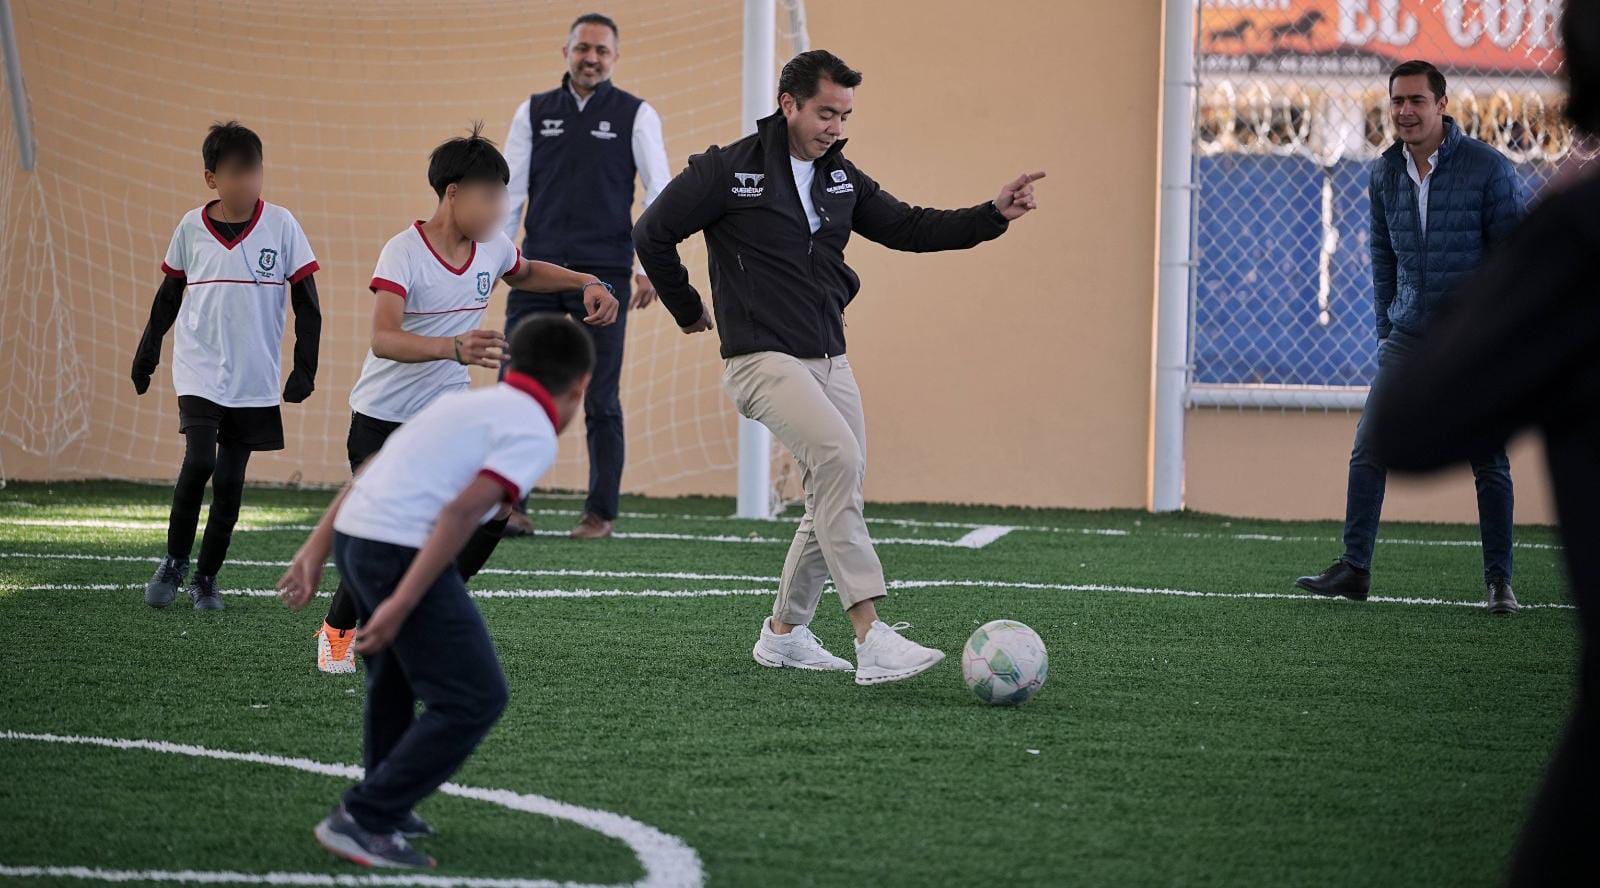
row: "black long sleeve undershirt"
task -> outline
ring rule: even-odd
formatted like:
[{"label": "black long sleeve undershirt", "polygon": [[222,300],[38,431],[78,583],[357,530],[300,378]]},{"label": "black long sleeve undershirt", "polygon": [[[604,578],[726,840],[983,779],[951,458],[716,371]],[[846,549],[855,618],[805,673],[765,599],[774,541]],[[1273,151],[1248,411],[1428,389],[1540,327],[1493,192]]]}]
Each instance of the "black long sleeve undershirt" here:
[{"label": "black long sleeve undershirt", "polygon": [[[295,342],[291,375],[285,386],[285,399],[293,403],[303,401],[314,389],[319,357],[321,318],[320,302],[313,274],[291,284],[290,298],[294,313]],[[147,389],[151,376],[159,365],[162,340],[175,322],[181,306],[186,283],[183,277],[167,276],[162,281],[153,300],[149,317],[133,359],[132,376],[137,391],[141,394]]]},{"label": "black long sleeve undershirt", "polygon": [[132,366],[132,376],[137,392],[142,395],[147,389],[151,376],[159,364],[162,340],[174,323],[179,312],[186,283],[185,278],[174,276],[165,276],[153,299],[148,321],[136,350]]},{"label": "black long sleeve undershirt", "polygon": [[321,312],[314,275],[308,275],[291,285],[290,296],[294,317],[295,343],[293,353],[293,369],[284,390],[284,399],[294,403],[302,401],[313,391],[318,364],[321,322]]}]

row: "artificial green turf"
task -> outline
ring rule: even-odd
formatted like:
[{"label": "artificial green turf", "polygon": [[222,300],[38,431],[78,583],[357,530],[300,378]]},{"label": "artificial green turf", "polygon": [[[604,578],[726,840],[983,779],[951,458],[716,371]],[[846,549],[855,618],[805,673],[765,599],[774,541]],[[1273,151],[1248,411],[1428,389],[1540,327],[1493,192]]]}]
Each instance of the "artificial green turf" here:
[{"label": "artificial green turf", "polygon": [[[685,840],[702,858],[708,885],[1471,885],[1497,882],[1572,694],[1575,635],[1571,611],[1536,608],[1504,620],[1464,607],[971,587],[902,590],[883,606],[885,619],[913,622],[912,637],[952,653],[944,665],[907,684],[858,689],[847,676],[762,670],[748,652],[770,599],[760,594],[694,598],[480,599],[512,688],[511,708],[457,779],[625,814]],[[295,615],[270,598],[231,596],[223,614],[145,608],[139,590],[22,590],[42,584],[143,584],[163,548],[168,488],[135,484],[12,484],[0,497],[0,730],[153,739],[346,763],[360,761],[360,678],[317,675],[311,638],[326,602]],[[0,864],[345,873],[308,836],[345,781],[272,767],[0,739]],[[1227,520],[1213,516],[901,505],[869,507],[870,518],[1022,525],[982,550],[887,544],[879,548],[890,580],[964,579],[1129,586],[1235,593],[1287,593],[1293,576],[1322,569],[1338,552],[1336,525]],[[748,540],[632,539],[583,544],[549,536],[504,542],[489,567],[776,576],[791,523],[729,520],[730,501],[628,498],[619,530]],[[442,833],[426,845],[448,875],[523,876],[597,883],[633,881],[642,871],[626,846],[572,824],[451,797],[421,807]],[[1027,707],[1000,710],[977,703],[960,682],[959,646],[977,624],[1002,616],[1031,624],[1051,647],[1051,682]],[[1375,595],[1476,601],[1482,592],[1477,548],[1380,542]],[[278,563],[293,553],[313,520],[329,493],[251,488],[231,558]],[[549,576],[486,572],[474,589],[759,589],[772,583],[730,580]],[[1517,591],[1524,604],[1563,602],[1560,556],[1549,528],[1520,528],[1518,550]],[[220,578],[225,589],[270,589],[282,568],[229,564]],[[1472,541],[1474,527],[1387,525],[1389,539]],[[849,655],[848,624],[830,597],[814,627],[836,653]],[[966,529],[878,523],[877,538],[955,540]],[[540,527],[564,531],[576,517],[571,499],[538,500]],[[137,557],[111,561],[32,557],[68,554]]]}]

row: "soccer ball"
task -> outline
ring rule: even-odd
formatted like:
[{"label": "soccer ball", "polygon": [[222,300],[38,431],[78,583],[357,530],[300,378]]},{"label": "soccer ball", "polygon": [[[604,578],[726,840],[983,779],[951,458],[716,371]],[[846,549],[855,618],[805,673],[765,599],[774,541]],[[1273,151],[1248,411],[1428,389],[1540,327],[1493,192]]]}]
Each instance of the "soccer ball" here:
[{"label": "soccer ball", "polygon": [[984,625],[974,632],[963,649],[962,664],[966,684],[982,701],[996,705],[1020,705],[1033,697],[1046,681],[1048,667],[1048,655],[1044,644],[1036,632],[1022,623],[1010,620],[995,620]]}]

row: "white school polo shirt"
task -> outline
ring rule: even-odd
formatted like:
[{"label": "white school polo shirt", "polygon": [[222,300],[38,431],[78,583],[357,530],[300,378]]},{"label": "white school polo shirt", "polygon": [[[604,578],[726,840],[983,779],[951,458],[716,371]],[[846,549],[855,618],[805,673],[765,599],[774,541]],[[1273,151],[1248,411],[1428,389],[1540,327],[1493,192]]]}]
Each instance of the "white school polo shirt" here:
[{"label": "white school polo shirt", "polygon": [[[381,252],[370,286],[371,290],[395,293],[405,300],[402,330],[428,337],[453,337],[480,328],[495,280],[518,270],[523,262],[518,250],[504,234],[498,233],[486,241],[473,243],[466,263],[459,267],[449,266],[428,242],[420,221],[390,239]],[[442,394],[468,389],[471,380],[467,366],[448,360],[404,363],[378,357],[369,350],[349,399],[353,411],[389,422],[407,422]]]},{"label": "white school polo shirt", "polygon": [[[421,549],[442,510],[480,475],[488,476],[503,487],[505,502],[519,502],[553,463],[557,454],[556,412],[553,401],[537,380],[513,371],[497,386],[443,395],[394,432],[360,471],[335,518],[334,529],[349,536]],[[492,519],[497,506],[484,514],[480,523]]]},{"label": "white school polo shirt", "polygon": [[282,207],[259,200],[250,224],[236,239],[226,239],[205,212],[215,201],[186,213],[174,233],[161,268],[166,275],[185,280],[186,291],[176,319],[172,366],[175,393],[198,396],[227,407],[262,407],[280,404],[280,347],[285,326],[288,286],[317,271],[318,265],[306,237],[293,215]]}]

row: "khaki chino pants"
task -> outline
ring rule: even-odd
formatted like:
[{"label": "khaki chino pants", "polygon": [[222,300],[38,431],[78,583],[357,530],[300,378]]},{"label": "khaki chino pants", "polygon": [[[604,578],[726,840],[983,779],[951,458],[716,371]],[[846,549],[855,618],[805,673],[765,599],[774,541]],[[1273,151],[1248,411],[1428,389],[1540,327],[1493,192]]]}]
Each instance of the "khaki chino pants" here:
[{"label": "khaki chino pants", "polygon": [[865,426],[859,390],[846,356],[805,360],[777,352],[757,352],[727,359],[721,383],[741,415],[763,424],[791,451],[801,468],[806,508],[785,561],[773,614],[778,621],[807,626],[813,618],[825,581],[831,574],[845,609],[886,595],[884,575],[864,519],[863,483],[866,466]]}]

